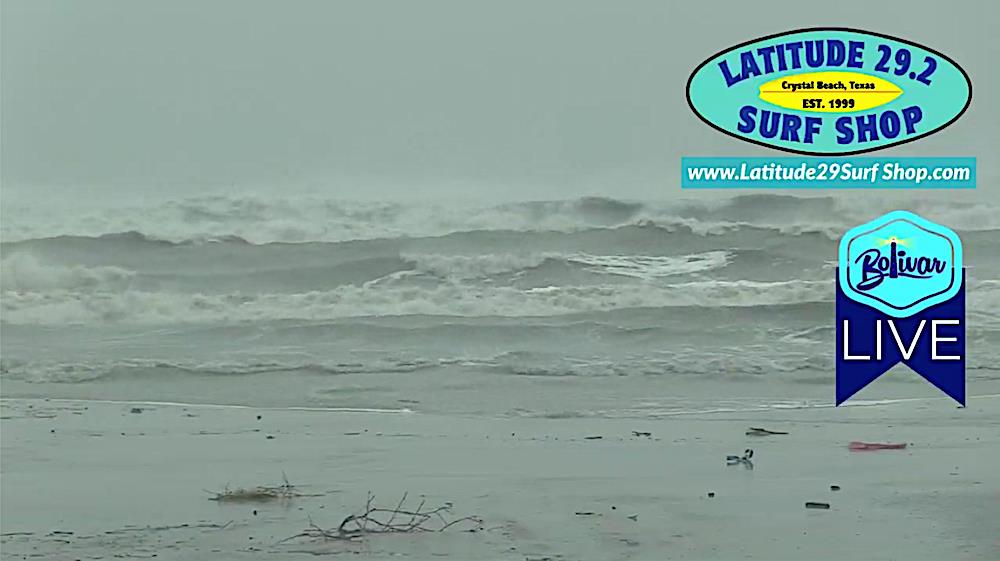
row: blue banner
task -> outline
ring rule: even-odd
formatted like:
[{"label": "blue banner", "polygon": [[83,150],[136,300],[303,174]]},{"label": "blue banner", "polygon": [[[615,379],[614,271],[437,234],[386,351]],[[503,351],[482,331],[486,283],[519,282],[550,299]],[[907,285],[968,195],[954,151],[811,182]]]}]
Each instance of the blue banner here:
[{"label": "blue banner", "polygon": [[965,404],[965,277],[963,269],[959,291],[948,300],[925,309],[918,314],[905,318],[893,317],[848,297],[842,288],[838,269],[836,305],[836,405],[841,404],[891,368],[901,362],[961,404]]}]

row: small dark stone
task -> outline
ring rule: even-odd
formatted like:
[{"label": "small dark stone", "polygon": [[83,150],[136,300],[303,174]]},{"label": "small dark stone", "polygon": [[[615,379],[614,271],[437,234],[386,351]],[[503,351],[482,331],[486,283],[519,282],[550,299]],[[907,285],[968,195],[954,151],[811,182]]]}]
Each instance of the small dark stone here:
[{"label": "small dark stone", "polygon": [[258,511],[257,510],[253,510],[252,512],[253,516],[257,516],[258,515]]},{"label": "small dark stone", "polygon": [[710,492],[706,495],[710,498],[714,498],[715,497],[715,493],[714,492]]},{"label": "small dark stone", "polygon": [[134,407],[132,409],[131,407],[130,413],[135,414],[139,414],[143,412],[142,408]]},{"label": "small dark stone", "polygon": [[830,503],[815,502],[806,502],[804,506],[808,509],[830,509]]},{"label": "small dark stone", "polygon": [[616,510],[616,506],[612,505],[611,508],[612,510]]},{"label": "small dark stone", "polygon": [[273,439],[276,438],[272,435],[266,435],[266,439]]},{"label": "small dark stone", "polygon": [[50,432],[54,434],[56,432],[55,429],[51,429]]},{"label": "small dark stone", "polygon": [[831,491],[837,491],[841,490],[841,487],[838,485],[831,485],[830,487]]},{"label": "small dark stone", "polygon": [[261,415],[257,415],[256,418],[259,422],[262,418],[262,416]]}]

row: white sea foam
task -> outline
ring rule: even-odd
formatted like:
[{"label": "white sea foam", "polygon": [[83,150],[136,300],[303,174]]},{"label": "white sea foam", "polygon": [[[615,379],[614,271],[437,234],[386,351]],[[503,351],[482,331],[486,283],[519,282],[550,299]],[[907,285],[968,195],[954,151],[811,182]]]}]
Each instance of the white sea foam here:
[{"label": "white sea foam", "polygon": [[439,254],[402,254],[402,258],[413,265],[416,271],[447,278],[464,279],[476,279],[504,273],[516,273],[536,268],[549,261],[583,266],[587,270],[595,273],[626,276],[642,279],[650,279],[695,273],[724,267],[729,263],[730,254],[724,250],[679,256],[607,255],[594,255],[583,253],[564,254],[555,252],[512,254],[451,255]]},{"label": "white sea foam", "polygon": [[493,254],[465,255],[425,254],[404,254],[400,256],[406,261],[412,264],[417,272],[430,274],[442,277],[460,279],[475,279],[503,273],[515,272],[540,266],[548,259],[560,259],[562,255],[555,253]]},{"label": "white sea foam", "polygon": [[183,294],[126,290],[122,292],[89,292],[58,290],[42,292],[4,291],[2,304],[4,321],[13,324],[75,324],[100,322],[175,323],[263,321],[285,319],[316,320],[347,317],[392,315],[504,316],[509,317],[558,315],[605,311],[627,308],[689,306],[716,307],[728,306],[743,307],[830,301],[832,289],[829,281],[794,281],[772,282],[714,280],[671,284],[610,285],[561,287],[555,286],[526,289],[503,286],[443,284],[432,287],[398,286],[342,286],[332,290],[290,294]]},{"label": "white sea foam", "polygon": [[705,253],[680,256],[650,256],[616,255],[603,256],[593,255],[577,255],[569,257],[568,261],[587,265],[591,271],[647,279],[703,272],[724,267],[729,263],[730,255],[727,251],[714,251]]}]

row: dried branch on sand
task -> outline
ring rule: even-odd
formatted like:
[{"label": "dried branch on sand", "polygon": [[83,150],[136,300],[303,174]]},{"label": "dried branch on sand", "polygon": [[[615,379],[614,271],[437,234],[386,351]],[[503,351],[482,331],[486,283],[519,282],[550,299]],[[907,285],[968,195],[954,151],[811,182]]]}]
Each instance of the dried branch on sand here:
[{"label": "dried branch on sand", "polygon": [[482,522],[479,518],[471,516],[454,519],[449,518],[451,503],[434,508],[426,508],[423,499],[414,509],[406,506],[407,496],[405,492],[394,508],[381,508],[374,506],[375,495],[369,493],[363,513],[347,516],[336,528],[324,529],[310,521],[310,527],[301,533],[282,540],[282,542],[303,537],[328,540],[349,540],[360,539],[370,534],[433,532],[442,532],[454,526],[465,526],[465,531],[475,531],[481,528]]},{"label": "dried branch on sand", "polygon": [[283,473],[283,484],[276,486],[261,486],[246,488],[229,489],[228,485],[220,492],[213,492],[209,491],[212,495],[209,500],[224,502],[261,502],[282,499],[288,499],[302,495],[295,491],[294,485],[290,484],[286,476]]}]

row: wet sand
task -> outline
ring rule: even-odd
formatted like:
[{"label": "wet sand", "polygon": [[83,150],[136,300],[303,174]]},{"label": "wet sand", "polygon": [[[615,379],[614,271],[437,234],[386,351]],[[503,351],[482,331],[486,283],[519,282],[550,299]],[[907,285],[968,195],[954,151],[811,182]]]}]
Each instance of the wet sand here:
[{"label": "wet sand", "polygon": [[[5,398],[2,403],[2,546],[4,559],[93,559],[122,558],[191,559],[303,559],[315,554],[358,552],[369,558],[566,560],[581,559],[991,559],[1000,548],[1000,430],[1000,397],[981,397],[962,410],[946,399],[912,400],[869,406],[682,415],[656,420],[604,419],[467,418],[404,412],[357,412]],[[378,535],[354,542],[285,539],[314,524],[335,528],[345,516],[360,511],[370,490],[381,506],[393,507],[404,492],[431,505],[453,503],[452,516],[480,516],[483,525],[457,525],[441,533]],[[215,502],[208,491],[282,483],[283,472],[302,496],[262,502]],[[908,442],[908,449],[852,453],[846,446],[851,440]],[[726,465],[725,456],[747,448],[754,448],[754,469]],[[786,431],[789,435],[747,436],[750,426]],[[830,503],[830,509],[805,509],[809,501]]]}]

